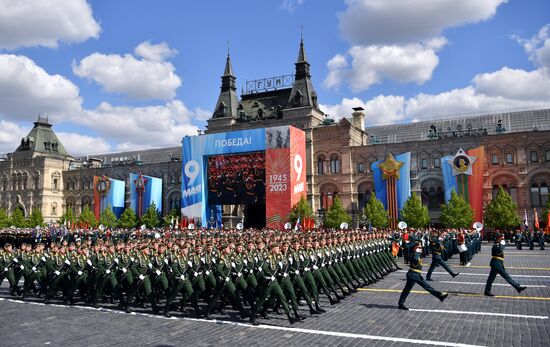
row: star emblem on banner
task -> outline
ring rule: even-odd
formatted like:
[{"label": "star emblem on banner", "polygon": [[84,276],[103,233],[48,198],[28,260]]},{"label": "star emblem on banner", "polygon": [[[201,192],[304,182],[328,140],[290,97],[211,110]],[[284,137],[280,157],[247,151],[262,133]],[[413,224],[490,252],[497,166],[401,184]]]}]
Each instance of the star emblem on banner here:
[{"label": "star emblem on banner", "polygon": [[469,155],[464,151],[460,148],[457,152],[452,158],[447,161],[451,165],[453,172],[453,176],[456,176],[462,174],[468,175],[472,175],[472,169],[477,157]]},{"label": "star emblem on banner", "polygon": [[391,153],[388,153],[384,162],[378,164],[378,168],[382,170],[383,175],[383,179],[385,180],[391,177],[398,179],[400,178],[400,168],[405,164],[402,162],[397,161]]}]

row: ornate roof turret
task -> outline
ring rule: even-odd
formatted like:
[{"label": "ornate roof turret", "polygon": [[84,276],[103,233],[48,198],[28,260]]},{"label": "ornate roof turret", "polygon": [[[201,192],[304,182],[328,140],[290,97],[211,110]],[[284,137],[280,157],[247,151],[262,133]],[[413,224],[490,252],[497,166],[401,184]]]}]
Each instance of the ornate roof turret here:
[{"label": "ornate roof turret", "polygon": [[33,127],[27,136],[22,138],[19,146],[15,152],[32,152],[33,154],[38,153],[49,155],[54,155],[59,156],[70,157],[69,153],[67,152],[55,133],[53,132],[52,127],[47,118],[41,117],[39,116]]},{"label": "ornate roof turret", "polygon": [[310,66],[307,60],[304,46],[303,37],[300,41],[299,53],[295,65],[295,78],[291,94],[289,100],[289,107],[300,107],[309,106],[318,108],[317,99],[317,95],[314,89],[311,81]]},{"label": "ornate roof turret", "polygon": [[238,100],[236,92],[236,77],[234,76],[230,56],[228,51],[224,72],[221,78],[222,81],[220,94],[217,101],[213,116],[212,118],[231,117],[236,118],[237,114]]}]

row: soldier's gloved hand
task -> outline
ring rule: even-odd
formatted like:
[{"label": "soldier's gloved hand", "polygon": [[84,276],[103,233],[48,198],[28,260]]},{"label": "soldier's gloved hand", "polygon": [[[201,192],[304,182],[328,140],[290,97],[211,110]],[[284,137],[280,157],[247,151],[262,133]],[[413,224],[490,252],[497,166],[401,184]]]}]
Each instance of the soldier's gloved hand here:
[{"label": "soldier's gloved hand", "polygon": [[144,280],[145,276],[141,275],[139,275],[139,278],[140,280]]}]

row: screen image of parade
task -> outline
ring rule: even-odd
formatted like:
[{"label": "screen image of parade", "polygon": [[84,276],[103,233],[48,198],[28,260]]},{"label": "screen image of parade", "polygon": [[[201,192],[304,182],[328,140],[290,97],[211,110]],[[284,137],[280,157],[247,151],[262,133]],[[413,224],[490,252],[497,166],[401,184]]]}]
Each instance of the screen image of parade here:
[{"label": "screen image of parade", "polygon": [[207,162],[208,188],[208,205],[227,205],[236,204],[253,205],[265,203],[265,151],[232,155],[221,155],[208,157]]}]

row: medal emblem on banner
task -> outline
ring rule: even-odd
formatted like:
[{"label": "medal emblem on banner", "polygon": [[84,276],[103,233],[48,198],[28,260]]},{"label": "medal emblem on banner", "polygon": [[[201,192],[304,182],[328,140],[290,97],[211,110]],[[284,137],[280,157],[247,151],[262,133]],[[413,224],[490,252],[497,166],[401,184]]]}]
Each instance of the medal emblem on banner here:
[{"label": "medal emblem on banner", "polygon": [[448,161],[452,168],[452,172],[453,176],[462,175],[460,174],[471,176],[472,174],[472,168],[477,158],[473,156],[469,155],[460,148],[455,155],[450,159]]},{"label": "medal emblem on banner", "polygon": [[110,189],[110,180],[107,176],[103,175],[99,180],[97,184],[96,188],[100,195],[103,197],[107,196],[108,193]]},{"label": "medal emblem on banner", "polygon": [[400,170],[404,163],[396,160],[394,156],[390,153],[388,153],[384,162],[378,164],[378,167],[382,172],[383,179],[386,180],[386,184],[388,216],[390,221],[390,225],[393,229],[397,226],[398,212],[397,189],[396,181],[400,179]]}]

